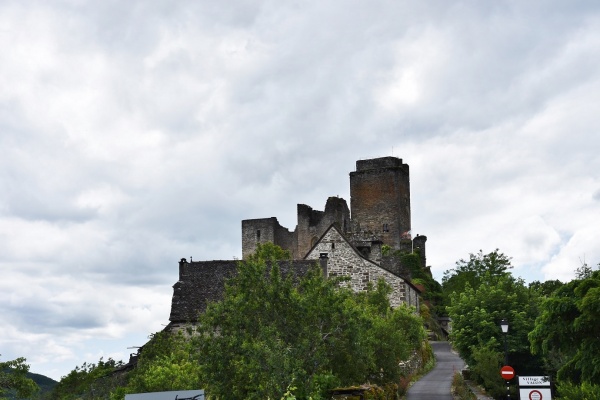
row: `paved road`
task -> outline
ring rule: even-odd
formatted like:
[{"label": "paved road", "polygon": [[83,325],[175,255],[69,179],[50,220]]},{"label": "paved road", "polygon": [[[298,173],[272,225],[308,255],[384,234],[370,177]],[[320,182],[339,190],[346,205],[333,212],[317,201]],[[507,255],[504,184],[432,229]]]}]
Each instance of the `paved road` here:
[{"label": "paved road", "polygon": [[459,371],[463,368],[464,363],[456,354],[452,353],[448,342],[431,342],[436,358],[436,364],[435,368],[413,385],[409,390],[407,394],[407,400],[452,400],[451,389],[452,379],[455,371]]}]

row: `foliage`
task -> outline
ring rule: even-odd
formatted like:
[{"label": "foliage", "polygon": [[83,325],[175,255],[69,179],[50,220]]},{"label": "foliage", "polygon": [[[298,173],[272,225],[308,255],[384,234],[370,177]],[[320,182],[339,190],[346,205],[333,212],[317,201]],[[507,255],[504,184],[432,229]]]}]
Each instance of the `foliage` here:
[{"label": "foliage", "polygon": [[460,372],[456,372],[453,377],[452,384],[452,394],[455,399],[460,400],[476,400],[477,398],[465,381],[463,376]]},{"label": "foliage", "polygon": [[529,288],[532,293],[536,296],[541,297],[547,297],[551,296],[554,292],[564,285],[560,280],[549,280],[544,282],[534,281],[529,284]]},{"label": "foliage", "polygon": [[580,384],[576,384],[569,382],[564,382],[557,385],[558,397],[562,399],[571,400],[595,400],[600,399],[600,385],[584,382]]},{"label": "foliage", "polygon": [[410,281],[414,284],[423,285],[424,289],[422,295],[422,299],[428,301],[432,304],[432,311],[437,315],[446,315],[444,300],[442,293],[442,286],[431,275],[428,271],[422,268],[422,261],[420,255],[420,249],[415,249],[414,251],[409,253],[402,251],[396,251],[392,253],[387,250],[387,254],[392,254],[403,267],[407,269],[411,277]]},{"label": "foliage", "polygon": [[[594,271],[592,267],[590,267],[587,263],[583,262],[581,266],[576,269],[576,279],[579,280],[587,279],[591,277]],[[600,267],[600,263],[598,266]]]},{"label": "foliage", "polygon": [[60,400],[79,399],[103,399],[107,397],[110,390],[114,389],[114,385],[111,385],[109,377],[115,370],[124,364],[120,361],[116,361],[111,358],[105,361],[101,357],[98,363],[85,363],[80,367],[78,366],[67,375],[62,377],[60,381],[49,394],[48,398]]},{"label": "foliage", "polygon": [[[326,279],[317,265],[295,284],[290,277],[281,275],[278,264],[273,261],[281,256],[271,248],[268,255],[261,253],[262,247],[256,256],[239,265],[238,274],[227,283],[223,301],[210,305],[200,318],[199,335],[193,338],[201,354],[200,365],[209,393],[217,398],[252,399],[279,398],[292,395],[298,398],[323,398],[328,390],[341,385],[360,384],[369,381],[380,385],[399,379],[399,361],[409,358],[411,350],[419,347],[424,335],[421,321],[410,308],[400,307],[392,310],[387,298],[390,288],[382,281],[365,293],[356,295],[349,289],[340,286],[342,279]],[[291,387],[297,388],[291,393]]]},{"label": "foliage", "polygon": [[454,345],[461,356],[472,367],[476,362],[473,356],[474,349],[486,346],[498,352],[503,352],[503,334],[498,323],[505,317],[509,322],[509,332],[506,336],[508,346],[509,360],[517,367],[518,373],[523,374],[539,370],[539,360],[535,359],[529,352],[527,335],[533,327],[537,310],[535,302],[530,301],[529,293],[522,280],[514,278],[510,274],[502,276],[482,276],[482,282],[476,290],[468,285],[462,293],[455,292],[451,296],[452,305],[448,307],[453,323],[453,330],[451,336]]},{"label": "foliage", "polygon": [[473,379],[482,384],[490,395],[496,398],[499,398],[506,393],[504,382],[499,372],[503,361],[503,357],[502,353],[494,349],[494,344],[477,347],[473,349],[473,357],[474,363],[472,367],[470,367]]},{"label": "foliage", "polygon": [[0,362],[0,398],[4,398],[9,395],[14,395],[18,398],[29,398],[39,391],[39,388],[33,380],[27,377],[27,374],[29,370],[29,365],[25,363],[26,359],[21,357],[14,360],[4,362]]},{"label": "foliage", "polygon": [[448,296],[456,292],[463,292],[467,286],[476,289],[484,282],[490,282],[502,277],[510,275],[509,269],[512,269],[511,259],[497,249],[492,252],[484,255],[482,249],[476,254],[470,254],[468,260],[461,259],[456,262],[456,267],[445,272],[442,281],[442,285],[444,292]]},{"label": "foliage", "polygon": [[551,375],[556,375],[559,382],[565,383],[569,381],[576,384],[588,382],[593,383],[600,382],[600,327],[597,321],[600,314],[600,271],[593,271],[587,278],[574,280],[562,286],[542,303],[540,316],[536,319],[535,328],[529,335],[532,351],[543,355]]},{"label": "foliage", "polygon": [[143,348],[136,368],[129,374],[127,384],[113,392],[109,398],[122,400],[126,394],[178,390],[193,390],[203,386],[200,375],[199,355],[192,342],[183,330],[173,333],[164,331],[151,335],[150,340]]}]

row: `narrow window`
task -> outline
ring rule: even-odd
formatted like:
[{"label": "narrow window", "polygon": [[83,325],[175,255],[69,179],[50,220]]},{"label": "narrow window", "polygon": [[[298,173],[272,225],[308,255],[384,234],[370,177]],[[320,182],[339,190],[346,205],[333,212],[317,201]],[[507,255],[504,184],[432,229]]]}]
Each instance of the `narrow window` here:
[{"label": "narrow window", "polygon": [[333,241],[331,244],[331,249],[334,250],[335,248],[335,244]]},{"label": "narrow window", "polygon": [[389,228],[388,224],[383,224],[383,232],[389,232]]},{"label": "narrow window", "polygon": [[256,233],[257,242],[260,242],[261,231],[259,230],[257,230]]}]

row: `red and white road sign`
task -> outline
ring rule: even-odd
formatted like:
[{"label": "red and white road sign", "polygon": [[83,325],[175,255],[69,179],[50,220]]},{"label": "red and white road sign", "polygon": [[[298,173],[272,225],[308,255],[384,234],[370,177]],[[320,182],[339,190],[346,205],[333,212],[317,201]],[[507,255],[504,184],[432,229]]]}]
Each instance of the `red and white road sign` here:
[{"label": "red and white road sign", "polygon": [[520,389],[520,398],[526,400],[552,400],[551,389],[547,388],[527,388],[525,389]]},{"label": "red and white road sign", "polygon": [[514,378],[515,377],[515,373],[514,369],[510,366],[503,366],[501,369],[501,375],[504,380],[510,380]]}]

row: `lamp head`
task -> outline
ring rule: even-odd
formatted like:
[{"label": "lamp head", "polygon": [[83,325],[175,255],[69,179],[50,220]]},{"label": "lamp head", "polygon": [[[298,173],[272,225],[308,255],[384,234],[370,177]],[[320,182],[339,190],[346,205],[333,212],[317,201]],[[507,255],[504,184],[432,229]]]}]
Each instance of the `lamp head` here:
[{"label": "lamp head", "polygon": [[506,334],[508,331],[509,325],[507,320],[506,319],[502,319],[500,323],[500,326],[502,330],[502,332]]}]

